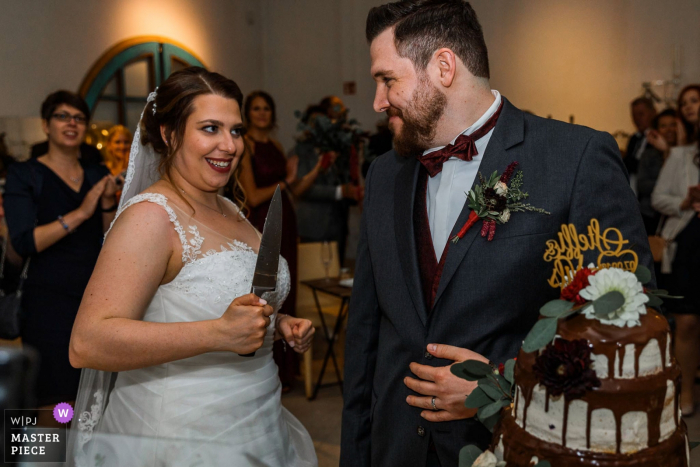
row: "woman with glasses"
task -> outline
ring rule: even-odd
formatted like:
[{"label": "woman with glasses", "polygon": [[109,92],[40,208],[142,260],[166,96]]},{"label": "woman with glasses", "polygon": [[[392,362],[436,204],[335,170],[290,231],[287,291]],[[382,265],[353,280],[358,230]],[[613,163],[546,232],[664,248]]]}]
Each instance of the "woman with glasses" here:
[{"label": "woman with glasses", "polygon": [[[68,348],[72,328],[85,288],[93,270],[101,247],[103,234],[113,219],[117,205],[115,197],[117,187],[106,166],[85,163],[80,157],[80,146],[83,141],[90,115],[89,107],[81,97],[67,91],[57,91],[46,98],[41,107],[42,126],[48,140],[48,154],[12,165],[8,172],[4,204],[11,241],[17,252],[30,262],[23,295],[20,322],[22,343],[39,351],[40,365],[36,388],[39,408],[50,408],[57,403],[75,401],[81,371],[71,367],[68,358]],[[43,425],[51,424],[51,412],[38,412],[47,415]]]}]

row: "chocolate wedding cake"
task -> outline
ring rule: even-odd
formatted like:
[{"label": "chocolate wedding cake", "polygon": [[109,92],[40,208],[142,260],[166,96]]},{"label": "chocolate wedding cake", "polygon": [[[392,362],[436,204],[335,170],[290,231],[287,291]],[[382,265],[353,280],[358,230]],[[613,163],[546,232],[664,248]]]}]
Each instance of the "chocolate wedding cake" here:
[{"label": "chocolate wedding cake", "polygon": [[[475,467],[582,467],[586,466],[607,467],[688,467],[690,455],[686,428],[679,411],[680,369],[672,354],[671,335],[668,320],[649,306],[657,307],[668,293],[662,290],[647,290],[643,285],[651,280],[650,270],[638,265],[637,256],[617,228],[601,229],[597,220],[592,219],[585,235],[579,235],[573,225],[563,225],[557,240],[548,241],[544,259],[555,263],[549,285],[560,289],[560,298],[546,303],[540,310],[540,318],[526,338],[516,359],[505,362],[496,373],[483,363],[472,360],[453,365],[452,373],[479,385],[466,400],[466,407],[478,409],[477,418],[494,432],[490,450],[482,452],[475,446],[465,446],[460,454],[463,464]],[[584,251],[595,252],[599,263],[583,267]]]},{"label": "chocolate wedding cake", "polygon": [[688,467],[689,457],[685,426],[680,417],[678,405],[680,370],[671,353],[671,336],[666,318],[649,308],[646,314],[640,317],[640,326],[620,328],[580,314],[558,321],[557,338],[572,342],[584,339],[590,348],[591,367],[600,382],[599,386],[590,388],[580,397],[570,398],[564,393],[554,396],[538,377],[541,371],[535,371],[537,354],[520,351],[515,367],[515,393],[513,406],[505,409],[499,424],[495,429],[492,449],[497,459],[506,461],[507,466],[529,466],[546,459],[553,467],[586,466]]}]

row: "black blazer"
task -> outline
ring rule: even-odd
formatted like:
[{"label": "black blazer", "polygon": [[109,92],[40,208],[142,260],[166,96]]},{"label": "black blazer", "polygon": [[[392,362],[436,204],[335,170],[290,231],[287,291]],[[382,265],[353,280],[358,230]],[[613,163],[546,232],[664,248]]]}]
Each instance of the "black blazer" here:
[{"label": "black blazer", "polygon": [[[572,223],[583,233],[591,218],[598,218],[602,227],[616,226],[633,245],[642,263],[653,270],[648,244],[637,202],[629,184],[616,142],[608,133],[525,114],[507,101],[480,164],[480,172],[487,176],[497,169],[501,174],[512,161],[518,161],[524,173],[523,190],[530,194],[528,201],[552,214],[514,213],[509,222],[498,226],[492,243],[479,236],[480,224],[470,230],[463,239],[450,247],[432,311],[427,309],[420,284],[412,215],[419,163],[415,158],[404,159],[391,151],[374,161],[368,173],[346,343],[344,397],[340,466],[351,467],[424,466],[431,438],[443,467],[457,466],[459,449],[470,443],[485,448],[492,436],[476,419],[431,424],[420,417],[421,409],[409,406],[405,400],[411,392],[402,381],[411,374],[409,364],[413,362],[439,367],[452,362],[431,358],[426,352],[427,343],[443,343],[473,350],[498,363],[516,355],[526,334],[538,319],[539,309],[545,302],[558,297],[558,292],[547,284],[554,265],[543,260],[546,240],[555,238],[561,224]],[[463,226],[470,212],[466,202],[451,235]]]}]

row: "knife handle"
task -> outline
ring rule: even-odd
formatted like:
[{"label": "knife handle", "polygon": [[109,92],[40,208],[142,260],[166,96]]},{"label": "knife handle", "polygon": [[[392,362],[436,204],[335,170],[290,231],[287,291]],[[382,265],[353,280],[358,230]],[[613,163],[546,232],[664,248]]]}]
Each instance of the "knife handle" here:
[{"label": "knife handle", "polygon": [[[261,297],[264,292],[274,290],[274,288],[266,288],[253,286],[251,289],[251,293],[253,293],[259,297]],[[255,352],[251,352],[253,353],[245,354],[238,354],[239,356],[249,358],[249,357],[253,357],[255,356]]]}]

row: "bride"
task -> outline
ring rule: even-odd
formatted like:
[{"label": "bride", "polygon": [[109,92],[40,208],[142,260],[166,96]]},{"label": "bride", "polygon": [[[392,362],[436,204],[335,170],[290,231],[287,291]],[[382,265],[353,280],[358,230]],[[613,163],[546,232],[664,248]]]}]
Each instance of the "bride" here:
[{"label": "bride", "polygon": [[[119,208],[82,301],[70,340],[70,364],[83,369],[68,453],[70,465],[188,466],[205,465],[316,466],[317,462],[313,444],[306,430],[280,403],[280,384],[271,351],[274,338],[283,338],[292,350],[301,353],[308,349],[314,330],[309,321],[277,313],[290,288],[287,262],[281,259],[276,290],[262,298],[249,294],[261,235],[245,219],[239,207],[216,193],[232,179],[238,189],[237,173],[244,148],[240,89],[232,80],[195,66],[172,74],[149,98],[133,142],[125,184]],[[252,359],[238,356],[256,352]]]}]

